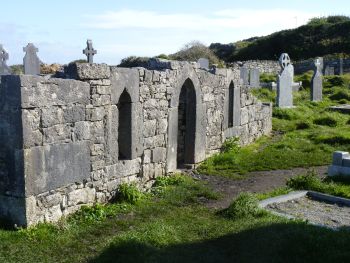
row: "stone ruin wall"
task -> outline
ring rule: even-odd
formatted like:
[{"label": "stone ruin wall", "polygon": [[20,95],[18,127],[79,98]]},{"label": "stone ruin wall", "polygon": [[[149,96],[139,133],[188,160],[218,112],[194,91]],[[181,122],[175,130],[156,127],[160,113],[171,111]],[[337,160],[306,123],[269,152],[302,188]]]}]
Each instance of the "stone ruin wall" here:
[{"label": "stone ruin wall", "polygon": [[[278,61],[268,60],[251,60],[247,61],[244,61],[242,62],[243,66],[249,69],[259,69],[259,72],[262,73],[273,74],[277,75],[280,71],[280,69],[281,69],[279,64]],[[233,64],[233,68],[235,68],[235,69],[240,67],[240,66],[237,62]]]},{"label": "stone ruin wall", "polygon": [[[150,64],[149,69],[141,68],[128,69],[112,67],[102,64],[70,64],[66,71],[66,79],[35,76],[3,76],[1,81],[0,136],[1,175],[0,184],[0,217],[4,217],[19,225],[31,225],[41,222],[53,222],[76,211],[83,205],[106,202],[114,198],[119,184],[133,182],[145,187],[156,177],[176,171],[177,167],[178,118],[181,90],[192,90],[192,93],[187,92],[187,98],[196,102],[186,105],[197,113],[193,116],[187,116],[192,121],[185,124],[194,129],[193,135],[190,140],[190,162],[196,164],[220,150],[222,144],[227,137],[238,136],[243,144],[250,143],[260,136],[271,133],[272,106],[257,101],[240,82],[239,71],[219,69],[214,74],[201,69],[195,64],[157,60]],[[121,125],[125,126],[132,132],[128,133]],[[118,138],[118,133],[123,134],[124,138]]]},{"label": "stone ruin wall", "polygon": [[[314,59],[308,59],[310,60],[299,61],[295,63],[294,64],[295,74],[302,74],[308,71],[314,71]],[[334,68],[334,72],[337,76],[341,74],[341,66],[340,59],[324,59],[323,73],[324,75],[326,66],[332,67]],[[350,59],[343,59],[343,73],[350,73]]]}]

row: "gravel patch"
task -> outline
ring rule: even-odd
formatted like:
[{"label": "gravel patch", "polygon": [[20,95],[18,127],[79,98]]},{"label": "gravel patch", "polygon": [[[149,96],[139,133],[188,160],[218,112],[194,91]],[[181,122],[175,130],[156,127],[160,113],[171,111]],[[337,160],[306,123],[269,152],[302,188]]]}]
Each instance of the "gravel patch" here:
[{"label": "gravel patch", "polygon": [[306,220],[312,223],[322,225],[333,228],[337,228],[343,226],[350,226],[350,207],[338,204],[315,200],[310,197],[306,196],[301,198],[300,198],[281,203],[275,203],[267,205],[266,208],[269,210],[284,214],[287,214],[300,219]]}]

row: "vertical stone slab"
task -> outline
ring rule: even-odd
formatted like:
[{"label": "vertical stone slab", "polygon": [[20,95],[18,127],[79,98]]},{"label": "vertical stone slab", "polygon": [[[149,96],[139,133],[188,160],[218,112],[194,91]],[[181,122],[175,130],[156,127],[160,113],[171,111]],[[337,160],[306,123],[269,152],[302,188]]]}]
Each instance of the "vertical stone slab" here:
[{"label": "vertical stone slab", "polygon": [[236,127],[241,125],[241,87],[234,87],[234,93],[233,110],[233,126]]},{"label": "vertical stone slab", "polygon": [[278,107],[283,108],[289,108],[293,107],[293,86],[294,68],[287,53],[283,53],[280,57],[279,62],[282,70],[280,74],[278,75],[277,86],[277,94],[276,103]]},{"label": "vertical stone slab", "polygon": [[200,58],[197,63],[198,63],[201,69],[204,69],[209,70],[209,60],[205,58]]},{"label": "vertical stone slab", "polygon": [[25,56],[23,60],[24,66],[24,74],[29,75],[39,75],[40,73],[40,60],[37,55],[36,53],[39,51],[32,43],[29,43],[25,48],[24,46],[23,51],[26,52]]},{"label": "vertical stone slab", "polygon": [[11,71],[9,67],[7,66],[6,62],[9,58],[9,54],[7,52],[0,43],[0,76],[3,75],[10,75],[11,73]]},{"label": "vertical stone slab", "polygon": [[344,63],[343,58],[340,58],[339,61],[339,75],[343,75],[343,65]]},{"label": "vertical stone slab", "polygon": [[250,87],[252,88],[256,88],[260,87],[260,72],[258,68],[255,68],[250,70]]},{"label": "vertical stone slab", "polygon": [[177,168],[177,150],[178,130],[178,109],[175,107],[169,109],[169,114],[168,121],[169,119],[168,128],[168,137],[167,154],[167,158],[166,171],[167,173],[175,171]]},{"label": "vertical stone slab", "polygon": [[243,83],[243,85],[249,85],[249,70],[245,67],[244,66],[240,68],[240,78],[242,79]]},{"label": "vertical stone slab", "polygon": [[316,59],[315,64],[315,70],[314,74],[312,78],[311,85],[311,100],[314,101],[322,101],[322,79],[321,64],[319,60],[320,59]]}]

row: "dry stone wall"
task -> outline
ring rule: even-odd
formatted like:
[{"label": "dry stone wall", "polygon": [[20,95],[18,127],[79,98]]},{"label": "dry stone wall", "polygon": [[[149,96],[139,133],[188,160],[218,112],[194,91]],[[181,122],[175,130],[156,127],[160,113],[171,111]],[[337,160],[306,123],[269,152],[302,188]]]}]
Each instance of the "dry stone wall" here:
[{"label": "dry stone wall", "polygon": [[[77,210],[83,205],[107,202],[113,198],[120,184],[133,182],[145,187],[156,177],[175,171],[179,167],[196,165],[214,153],[218,152],[225,139],[237,135],[243,144],[247,144],[262,135],[270,133],[272,109],[270,104],[263,104],[255,99],[241,83],[238,72],[231,69],[217,69],[214,73],[199,69],[198,65],[185,62],[155,60],[150,63],[148,68],[122,68],[112,67],[102,64],[70,64],[65,71],[65,79],[34,76],[2,76],[1,83],[0,131],[1,157],[0,200],[0,217],[6,218],[19,225],[31,225],[41,222],[53,222]],[[183,156],[183,160],[178,160],[178,156]]]}]

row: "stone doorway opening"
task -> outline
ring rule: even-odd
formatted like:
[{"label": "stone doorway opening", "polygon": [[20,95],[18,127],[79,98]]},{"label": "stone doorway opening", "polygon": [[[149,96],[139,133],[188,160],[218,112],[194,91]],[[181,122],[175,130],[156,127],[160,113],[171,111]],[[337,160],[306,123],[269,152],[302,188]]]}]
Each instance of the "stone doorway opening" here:
[{"label": "stone doorway opening", "polygon": [[118,104],[119,117],[118,136],[119,158],[119,160],[131,160],[132,151],[131,148],[131,143],[132,127],[131,123],[132,107],[131,98],[128,92],[124,90],[120,97]]},{"label": "stone doorway opening", "polygon": [[196,97],[196,92],[193,84],[191,80],[187,79],[183,85],[180,94],[179,98],[178,115],[178,127],[177,150],[177,168],[184,168],[191,165],[195,163],[195,145],[196,123],[197,114],[196,109],[197,104]]}]

